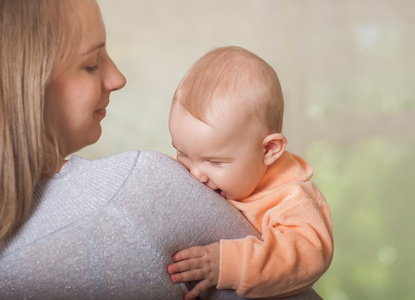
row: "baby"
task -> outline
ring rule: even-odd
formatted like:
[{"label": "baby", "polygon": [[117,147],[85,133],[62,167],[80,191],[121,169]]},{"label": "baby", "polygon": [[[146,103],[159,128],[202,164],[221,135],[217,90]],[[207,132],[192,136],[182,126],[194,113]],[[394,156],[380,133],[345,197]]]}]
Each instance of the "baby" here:
[{"label": "baby", "polygon": [[184,165],[196,179],[218,192],[240,211],[261,234],[261,239],[250,236],[243,239],[225,240],[209,245],[194,247],[177,252],[173,257],[174,263],[167,268],[173,282],[199,281],[193,289],[185,295],[185,299],[193,299],[212,286],[221,289],[234,289],[240,296],[249,298],[286,296],[298,293],[310,287],[329,267],[333,254],[333,242],[331,218],[329,207],[323,195],[311,181],[312,169],[303,159],[285,150],[287,142],[282,132],[284,101],[277,74],[267,63],[253,53],[238,47],[225,47],[213,50],[197,61],[187,72],[176,91],[171,108],[169,126],[173,145],[177,152],[177,160]]}]

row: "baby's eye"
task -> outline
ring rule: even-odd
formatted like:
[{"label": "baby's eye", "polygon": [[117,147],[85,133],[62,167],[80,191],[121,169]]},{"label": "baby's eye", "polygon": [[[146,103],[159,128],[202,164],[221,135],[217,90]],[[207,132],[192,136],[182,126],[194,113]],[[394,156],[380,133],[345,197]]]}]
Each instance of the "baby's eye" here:
[{"label": "baby's eye", "polygon": [[214,166],[219,166],[223,163],[221,161],[209,160],[208,161],[209,163]]}]

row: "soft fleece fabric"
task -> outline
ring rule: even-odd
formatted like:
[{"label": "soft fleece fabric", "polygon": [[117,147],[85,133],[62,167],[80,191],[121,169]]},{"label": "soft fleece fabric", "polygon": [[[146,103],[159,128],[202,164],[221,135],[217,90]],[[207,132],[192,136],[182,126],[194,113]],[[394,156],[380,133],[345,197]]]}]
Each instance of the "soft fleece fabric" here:
[{"label": "soft fleece fabric", "polygon": [[245,297],[258,297],[287,295],[303,291],[312,285],[327,269],[331,262],[333,254],[333,241],[331,217],[329,207],[323,195],[310,180],[313,173],[311,168],[303,159],[288,152],[284,152],[282,156],[272,165],[268,169],[264,177],[252,195],[240,201],[230,201],[250,222],[261,234],[261,238],[250,236],[242,239],[232,240],[221,240],[220,267],[220,276],[217,288],[224,289],[235,289],[238,294]]}]

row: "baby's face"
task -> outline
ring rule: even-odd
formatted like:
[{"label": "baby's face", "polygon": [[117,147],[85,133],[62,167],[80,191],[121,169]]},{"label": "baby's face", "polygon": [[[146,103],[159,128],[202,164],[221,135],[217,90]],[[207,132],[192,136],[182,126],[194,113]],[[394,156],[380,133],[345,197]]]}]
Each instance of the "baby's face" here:
[{"label": "baby's face", "polygon": [[250,125],[250,120],[235,112],[211,125],[205,123],[195,118],[179,103],[175,101],[171,111],[169,125],[173,145],[177,150],[177,158],[190,172],[194,177],[214,190],[218,190],[228,200],[240,200],[250,195],[255,189],[265,172],[267,167],[263,162],[264,150],[262,143],[266,133],[257,126]]}]

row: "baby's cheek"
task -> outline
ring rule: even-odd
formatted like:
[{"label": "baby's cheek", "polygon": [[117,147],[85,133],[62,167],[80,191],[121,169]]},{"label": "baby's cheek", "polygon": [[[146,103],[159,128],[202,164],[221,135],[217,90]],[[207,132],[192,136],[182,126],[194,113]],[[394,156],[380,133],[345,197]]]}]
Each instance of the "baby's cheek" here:
[{"label": "baby's cheek", "polygon": [[241,191],[241,186],[238,185],[234,183],[232,184],[228,184],[228,185],[223,187],[223,189],[222,189],[225,194],[225,198],[228,200],[237,200]]}]

